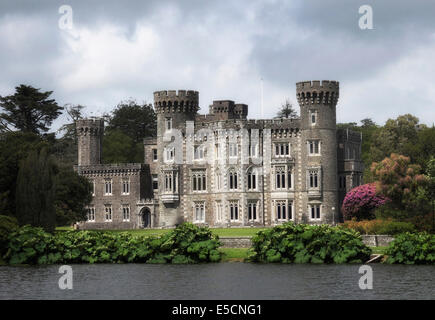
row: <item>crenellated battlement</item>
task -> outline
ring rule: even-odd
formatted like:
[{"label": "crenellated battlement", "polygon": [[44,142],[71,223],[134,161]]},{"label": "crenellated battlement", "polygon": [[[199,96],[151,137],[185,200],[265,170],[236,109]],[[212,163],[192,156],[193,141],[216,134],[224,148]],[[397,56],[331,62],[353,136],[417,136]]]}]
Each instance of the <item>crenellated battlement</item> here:
[{"label": "crenellated battlement", "polygon": [[339,82],[326,80],[320,81],[316,80],[314,81],[310,81],[298,82],[296,85],[296,90],[298,102],[301,106],[304,105],[316,104],[335,105],[337,104],[339,96]]},{"label": "crenellated battlement", "polygon": [[87,119],[81,119],[76,121],[77,136],[78,135],[103,135],[104,131],[104,120],[101,118],[89,118]]},{"label": "crenellated battlement", "polygon": [[157,113],[164,113],[187,112],[196,113],[199,109],[199,92],[191,90],[164,90],[154,92],[154,106]]}]

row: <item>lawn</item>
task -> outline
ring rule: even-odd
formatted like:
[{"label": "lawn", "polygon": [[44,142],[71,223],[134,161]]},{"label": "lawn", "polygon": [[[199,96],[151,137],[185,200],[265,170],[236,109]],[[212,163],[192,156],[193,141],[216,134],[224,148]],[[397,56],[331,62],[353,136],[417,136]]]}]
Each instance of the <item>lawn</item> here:
[{"label": "lawn", "polygon": [[222,258],[222,262],[242,262],[247,258],[248,248],[220,248],[219,250],[224,254]]}]

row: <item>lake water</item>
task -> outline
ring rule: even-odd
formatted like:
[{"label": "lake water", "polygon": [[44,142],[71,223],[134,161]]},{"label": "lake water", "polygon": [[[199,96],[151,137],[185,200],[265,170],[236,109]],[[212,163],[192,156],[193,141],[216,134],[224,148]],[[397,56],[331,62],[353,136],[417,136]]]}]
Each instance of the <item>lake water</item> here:
[{"label": "lake water", "polygon": [[214,264],[186,265],[149,265],[143,264],[107,265],[72,265],[73,273],[73,290],[60,290],[58,286],[59,274],[59,266],[23,267],[0,267],[0,299],[181,299],[435,299],[435,266],[412,266],[372,264],[373,272],[373,290],[363,290],[359,288],[358,281],[361,276],[358,272],[359,265],[296,265],[233,263],[218,263]]}]

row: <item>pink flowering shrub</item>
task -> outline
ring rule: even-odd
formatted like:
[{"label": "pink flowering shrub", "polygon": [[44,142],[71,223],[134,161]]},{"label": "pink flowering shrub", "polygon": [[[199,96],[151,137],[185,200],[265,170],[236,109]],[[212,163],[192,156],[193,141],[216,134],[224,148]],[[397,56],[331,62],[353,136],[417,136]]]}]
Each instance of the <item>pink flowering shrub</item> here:
[{"label": "pink flowering shrub", "polygon": [[377,195],[375,182],[369,184],[365,184],[354,188],[347,193],[344,199],[342,207],[342,211],[344,220],[350,220],[354,218],[357,220],[367,219],[371,219],[375,218],[374,214],[374,210],[379,207],[385,204],[389,199],[378,193]]}]

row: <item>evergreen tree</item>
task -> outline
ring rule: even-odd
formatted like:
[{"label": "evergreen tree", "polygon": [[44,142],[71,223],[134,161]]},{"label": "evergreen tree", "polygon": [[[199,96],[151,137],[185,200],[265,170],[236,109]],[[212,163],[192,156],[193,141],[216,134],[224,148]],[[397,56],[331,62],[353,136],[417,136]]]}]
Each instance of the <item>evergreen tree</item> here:
[{"label": "evergreen tree", "polygon": [[56,167],[45,147],[39,153],[36,151],[31,151],[25,160],[21,162],[17,180],[16,201],[16,215],[20,225],[29,224],[33,226],[39,226],[50,232],[54,231],[55,225],[55,208],[54,204],[55,196],[55,188],[54,177],[56,173]]},{"label": "evergreen tree", "polygon": [[40,134],[48,131],[49,127],[56,118],[60,115],[63,108],[59,106],[54,99],[49,99],[49,97],[52,93],[52,91],[42,92],[38,89],[25,85],[16,86],[16,93],[12,95],[3,97],[0,96],[0,107],[4,110],[0,115],[0,126],[3,131],[11,131],[11,126],[16,129],[25,132],[30,132]]},{"label": "evergreen tree", "polygon": [[292,104],[289,100],[287,98],[284,104],[283,103],[280,110],[277,115],[277,117],[282,118],[297,118],[297,113]]}]

